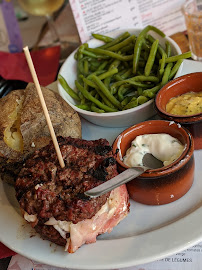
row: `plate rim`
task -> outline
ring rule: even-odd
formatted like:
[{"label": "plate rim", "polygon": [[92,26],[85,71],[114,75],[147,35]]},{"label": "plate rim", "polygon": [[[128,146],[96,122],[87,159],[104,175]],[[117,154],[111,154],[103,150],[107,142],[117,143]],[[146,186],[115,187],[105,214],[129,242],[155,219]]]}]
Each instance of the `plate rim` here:
[{"label": "plate rim", "polygon": [[[0,196],[1,200],[0,209],[1,214],[0,225],[0,230],[3,231],[3,225],[8,224],[12,218],[12,224],[6,227],[10,234],[0,234],[0,241],[19,254],[33,260],[46,264],[58,267],[68,267],[74,269],[103,269],[129,267],[147,263],[166,257],[199,243],[202,239],[202,228],[201,224],[202,208],[201,202],[190,211],[186,211],[182,216],[156,229],[136,235],[113,239],[98,239],[96,243],[82,246],[75,254],[66,254],[61,247],[56,248],[56,251],[52,253],[49,241],[43,240],[38,236],[32,238],[20,239],[17,236],[17,231],[25,222],[7,196],[8,191],[14,191],[12,187],[1,181],[0,186]],[[202,157],[202,150],[197,150],[197,160]],[[109,254],[112,249],[113,253],[107,257],[108,260],[102,260]],[[143,250],[137,250],[137,247],[141,247]],[[93,254],[93,258],[89,257],[89,254]],[[134,250],[134,254],[129,250]],[[40,249],[44,249],[42,253]],[[36,249],[40,246],[39,250]],[[116,254],[119,254],[118,258]]]}]

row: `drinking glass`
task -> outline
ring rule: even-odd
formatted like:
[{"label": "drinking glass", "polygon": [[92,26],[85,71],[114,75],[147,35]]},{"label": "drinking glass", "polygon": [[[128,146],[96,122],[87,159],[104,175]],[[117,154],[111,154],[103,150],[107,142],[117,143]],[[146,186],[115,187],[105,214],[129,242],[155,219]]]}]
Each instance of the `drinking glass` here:
[{"label": "drinking glass", "polygon": [[189,46],[192,53],[192,58],[195,60],[202,61],[202,6],[201,1],[193,0],[189,0],[185,2],[185,3],[182,7],[182,11],[184,15],[186,24],[189,42]]},{"label": "drinking glass", "polygon": [[35,16],[45,16],[47,20],[51,33],[53,41],[53,44],[58,43],[60,43],[60,39],[55,27],[52,15],[53,13],[61,8],[65,0],[18,0],[19,3],[24,10],[29,13]]}]

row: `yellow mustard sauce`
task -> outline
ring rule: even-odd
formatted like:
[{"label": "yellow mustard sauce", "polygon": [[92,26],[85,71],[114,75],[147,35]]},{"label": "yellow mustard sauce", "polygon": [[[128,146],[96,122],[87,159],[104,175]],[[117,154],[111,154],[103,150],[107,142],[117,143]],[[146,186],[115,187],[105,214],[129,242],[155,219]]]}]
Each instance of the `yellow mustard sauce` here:
[{"label": "yellow mustard sauce", "polygon": [[189,92],[176,97],[175,97],[169,100],[169,101],[166,105],[166,112],[176,115],[192,115],[200,113],[202,113],[202,92]]}]

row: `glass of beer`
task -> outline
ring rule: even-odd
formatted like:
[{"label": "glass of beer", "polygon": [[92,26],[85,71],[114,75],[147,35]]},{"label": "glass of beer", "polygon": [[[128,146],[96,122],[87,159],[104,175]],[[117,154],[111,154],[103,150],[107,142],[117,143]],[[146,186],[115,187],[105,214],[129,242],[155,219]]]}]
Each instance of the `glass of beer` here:
[{"label": "glass of beer", "polygon": [[192,58],[195,60],[202,61],[202,1],[193,0],[189,0],[185,2],[185,3],[182,7],[182,11],[184,15],[186,24],[189,42],[190,49],[192,53]]},{"label": "glass of beer", "polygon": [[54,45],[56,43],[60,43],[60,39],[55,27],[54,22],[52,16],[53,13],[61,8],[65,0],[18,0],[19,3],[24,10],[29,13],[36,16],[46,16],[51,33]]}]

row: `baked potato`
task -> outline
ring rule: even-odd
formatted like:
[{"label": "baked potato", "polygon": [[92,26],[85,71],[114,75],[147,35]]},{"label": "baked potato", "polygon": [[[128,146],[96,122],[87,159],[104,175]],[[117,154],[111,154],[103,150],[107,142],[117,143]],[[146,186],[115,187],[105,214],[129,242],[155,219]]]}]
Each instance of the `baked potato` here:
[{"label": "baked potato", "polygon": [[[10,183],[13,183],[26,157],[36,150],[41,148],[48,144],[51,139],[50,134],[37,92],[34,84],[30,83],[25,90],[17,90],[13,91],[0,100],[0,175],[2,179]],[[61,136],[65,137],[70,136],[74,138],[81,138],[81,122],[79,116],[58,94],[42,86],[42,90],[47,107],[56,136]]]}]

